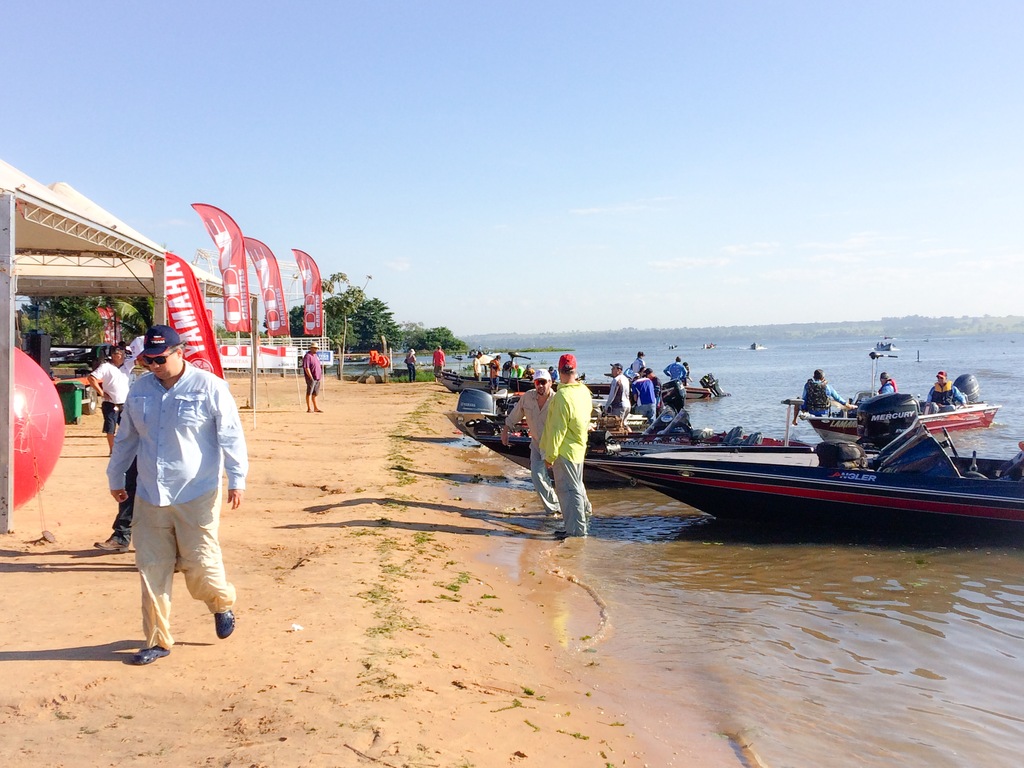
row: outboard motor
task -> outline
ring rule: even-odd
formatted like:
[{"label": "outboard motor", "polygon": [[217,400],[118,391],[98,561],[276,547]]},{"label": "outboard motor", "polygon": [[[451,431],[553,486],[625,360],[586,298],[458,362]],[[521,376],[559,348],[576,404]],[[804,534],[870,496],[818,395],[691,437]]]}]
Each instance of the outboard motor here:
[{"label": "outboard motor", "polygon": [[962,392],[970,403],[972,404],[981,402],[980,389],[980,385],[974,374],[966,373],[957,377],[954,382],[954,386]]},{"label": "outboard motor", "polygon": [[[670,408],[665,408],[662,412],[650,425],[643,433],[645,435],[654,435],[661,432],[672,423],[677,414]],[[680,413],[685,413],[685,411],[680,411]]]},{"label": "outboard motor", "polygon": [[725,396],[721,389],[720,389],[718,380],[710,373],[703,376],[700,380],[700,385],[709,390],[717,397],[721,397]]},{"label": "outboard motor", "polygon": [[597,429],[589,432],[587,450],[589,454],[610,455],[621,452],[621,446],[612,439],[611,433],[606,430]]},{"label": "outboard motor", "polygon": [[857,430],[860,443],[867,447],[882,448],[915,423],[920,413],[919,404],[912,395],[903,393],[893,393],[872,398],[864,402],[857,409]]},{"label": "outboard motor", "polygon": [[677,380],[671,380],[662,385],[661,390],[661,394],[663,403],[677,412],[684,410],[685,406],[685,389],[682,383]]},{"label": "outboard motor", "polygon": [[463,389],[459,396],[456,411],[460,413],[479,413],[496,415],[494,396],[484,390],[474,389]]}]

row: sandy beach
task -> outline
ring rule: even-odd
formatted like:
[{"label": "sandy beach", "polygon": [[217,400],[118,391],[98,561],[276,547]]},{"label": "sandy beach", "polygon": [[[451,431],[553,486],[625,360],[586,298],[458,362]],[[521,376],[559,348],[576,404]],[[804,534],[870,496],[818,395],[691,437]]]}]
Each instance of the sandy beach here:
[{"label": "sandy beach", "polygon": [[211,616],[176,576],[173,624],[176,644],[170,656],[141,669],[123,663],[141,644],[139,585],[132,554],[110,554],[92,546],[109,535],[116,506],[105,488],[106,445],[97,414],[69,427],[61,459],[41,495],[13,512],[14,532],[0,539],[2,590],[0,757],[10,765],[325,766],[735,766],[743,763],[725,737],[715,732],[698,711],[659,740],[606,698],[587,657],[606,620],[592,595],[568,575],[544,569],[544,551],[561,546],[586,546],[586,541],[555,542],[549,533],[502,522],[503,509],[541,506],[533,494],[496,483],[514,467],[491,453],[457,444],[444,412],[454,407],[454,397],[436,384],[361,384],[328,380],[321,402],[324,414],[307,414],[296,378],[261,377],[253,417],[247,379],[230,380],[246,425],[251,467],[244,506],[222,514],[221,538],[229,577],[238,589],[237,630],[227,641],[217,641]]}]

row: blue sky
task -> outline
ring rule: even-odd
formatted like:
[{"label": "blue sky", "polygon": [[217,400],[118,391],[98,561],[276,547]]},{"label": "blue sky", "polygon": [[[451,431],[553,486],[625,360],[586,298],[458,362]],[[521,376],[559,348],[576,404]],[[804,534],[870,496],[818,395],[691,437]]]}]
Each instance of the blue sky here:
[{"label": "blue sky", "polygon": [[64,180],[132,226],[185,258],[213,246],[190,203],[217,204],[285,261],[294,247],[311,253],[325,275],[341,270],[391,306],[397,320],[447,326],[457,334],[865,320],[887,316],[1020,314],[1024,250],[1024,3],[1018,2],[441,2],[59,2],[10,3],[3,13],[6,74],[0,121],[0,157],[45,184]]}]

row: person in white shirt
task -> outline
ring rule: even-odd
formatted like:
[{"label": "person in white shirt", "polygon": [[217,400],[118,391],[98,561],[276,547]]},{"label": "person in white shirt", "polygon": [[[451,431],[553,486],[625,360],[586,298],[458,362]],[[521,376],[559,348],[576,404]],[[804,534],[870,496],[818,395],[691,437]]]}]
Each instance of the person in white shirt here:
[{"label": "person in white shirt", "polygon": [[632,379],[641,374],[642,370],[646,367],[645,356],[644,351],[638,351],[636,359],[631,364],[629,369],[628,378]]},{"label": "person in white shirt", "polygon": [[630,383],[624,374],[622,363],[613,363],[611,370],[612,381],[609,392],[605,402],[605,414],[611,416],[618,416],[624,418],[630,413],[630,401],[629,397]]},{"label": "person in white shirt", "polygon": [[136,456],[138,475],[133,524],[136,561],[142,584],[142,614],[146,646],[131,657],[130,663],[143,666],[168,655],[174,642],[170,631],[171,591],[175,570],[181,570],[192,598],[203,601],[214,615],[217,638],[224,639],[233,633],[236,590],[226,577],[218,535],[221,504],[221,474],[226,471],[228,478],[227,502],[233,510],[241,506],[248,466],[245,438],[234,398],[224,380],[185,361],[182,338],[170,326],[156,325],[148,329],[140,361],[151,373],[138,379],[129,391],[107,472],[110,494],[120,503],[128,498],[125,475]]},{"label": "person in white shirt", "polygon": [[112,453],[117,427],[120,421],[120,416],[130,385],[129,375],[124,369],[126,358],[126,350],[121,346],[115,346],[104,361],[89,375],[88,379],[90,384],[102,398],[101,411],[103,418],[102,432],[106,435],[108,444],[108,454]]},{"label": "person in white shirt", "polygon": [[547,418],[547,407],[553,395],[553,389],[550,373],[542,369],[534,374],[533,383],[534,389],[524,393],[519,399],[503,425],[501,435],[502,445],[509,446],[509,430],[515,427],[522,419],[526,420],[530,435],[531,475],[534,487],[540,498],[548,515],[560,515],[559,503],[546,465],[544,456],[539,446]]}]

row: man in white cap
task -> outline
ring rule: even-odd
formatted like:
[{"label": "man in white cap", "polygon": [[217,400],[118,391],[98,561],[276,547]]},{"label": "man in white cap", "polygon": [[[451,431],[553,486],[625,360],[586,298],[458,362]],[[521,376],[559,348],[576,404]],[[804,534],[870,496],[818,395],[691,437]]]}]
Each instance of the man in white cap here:
[{"label": "man in white cap", "polygon": [[524,393],[519,399],[503,425],[501,435],[502,444],[508,447],[510,429],[515,427],[522,419],[526,420],[530,436],[530,444],[531,474],[534,487],[547,513],[552,516],[560,514],[559,504],[540,445],[547,417],[547,408],[553,394],[551,377],[548,371],[542,369],[534,374],[533,383],[534,389]]},{"label": "man in white cap", "polygon": [[172,583],[176,569],[182,571],[191,597],[204,602],[214,617],[217,637],[225,640],[234,630],[235,587],[227,581],[218,535],[221,500],[221,474],[226,470],[228,481],[228,502],[233,510],[241,506],[248,467],[246,443],[234,397],[224,380],[185,361],[182,339],[172,327],[157,324],[147,331],[140,361],[151,373],[140,377],[130,388],[107,471],[110,493],[119,504],[127,499],[125,472],[137,457],[138,476],[132,527],[142,588],[143,627],[146,645],[129,660],[134,665],[146,665],[168,655],[174,642],[170,630]]}]

